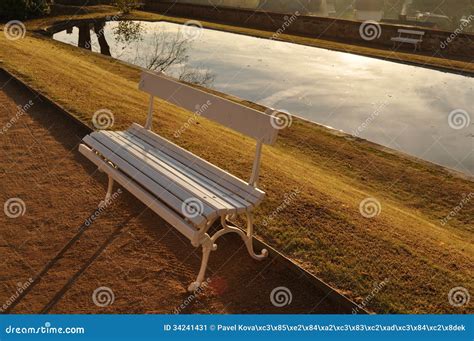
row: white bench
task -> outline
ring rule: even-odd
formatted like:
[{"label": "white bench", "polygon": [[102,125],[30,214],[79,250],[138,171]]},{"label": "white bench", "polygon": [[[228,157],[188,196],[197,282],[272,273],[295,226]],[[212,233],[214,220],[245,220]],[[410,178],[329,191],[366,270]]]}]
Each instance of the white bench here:
[{"label": "white bench", "polygon": [[[415,47],[414,51],[416,51],[423,41],[423,37],[426,33],[423,31],[414,30],[402,29],[398,29],[399,36],[395,37],[390,38],[392,39],[390,40],[394,42],[394,48],[398,42],[398,44],[405,43],[413,44]],[[403,35],[408,35],[406,36]]]},{"label": "white bench", "polygon": [[[192,245],[196,247],[202,246],[203,256],[200,270],[196,281],[189,286],[188,291],[195,291],[203,282],[210,252],[216,249],[216,239],[229,232],[238,233],[244,241],[248,251],[253,258],[260,260],[267,256],[268,252],[264,249],[259,255],[253,251],[253,212],[263,199],[265,193],[257,188],[262,147],[263,144],[274,144],[278,133],[278,118],[186,85],[164,75],[144,71],[138,88],[150,94],[149,110],[145,127],[135,124],[125,131],[96,131],[85,137],[79,148],[80,152],[107,174],[109,179],[105,201],[110,200],[114,181],[121,185],[191,241]],[[199,114],[256,140],[256,152],[250,181],[246,182],[234,176],[151,131],[154,95],[190,111],[195,111],[197,106],[208,104]],[[245,231],[231,224],[229,218],[237,215],[244,215],[248,224]],[[218,219],[223,227],[210,237],[208,230]],[[225,138],[215,142],[225,144]]]}]

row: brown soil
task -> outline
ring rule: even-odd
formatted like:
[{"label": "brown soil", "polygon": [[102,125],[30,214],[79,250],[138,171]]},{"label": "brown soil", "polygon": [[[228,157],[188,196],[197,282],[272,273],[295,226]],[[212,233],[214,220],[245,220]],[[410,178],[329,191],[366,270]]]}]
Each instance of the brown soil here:
[{"label": "brown soil", "polygon": [[[185,288],[195,278],[200,262],[200,250],[192,247],[190,243],[129,194],[125,192],[83,233],[79,232],[85,221],[96,209],[105,192],[106,178],[78,153],[77,147],[86,131],[52,107],[4,76],[0,76],[0,127],[6,127],[9,120],[17,114],[17,106],[33,101],[34,105],[2,134],[0,154],[0,203],[17,196],[25,202],[26,211],[23,216],[12,218],[0,213],[0,301],[2,305],[19,292],[18,287],[42,272],[45,267],[49,269],[13,309],[11,313],[173,313],[189,296]],[[220,241],[218,251],[212,254],[209,268],[210,286],[180,312],[185,313],[332,313],[343,312],[302,276],[297,275],[273,260],[258,262],[251,259],[238,238],[228,237]],[[269,293],[277,286],[289,287],[293,296],[293,303],[283,308],[272,306]],[[106,307],[96,306],[92,300],[93,291],[100,286],[110,287],[115,295],[114,303]],[[63,256],[55,257],[64,248]],[[77,242],[68,244],[76,236]]]}]

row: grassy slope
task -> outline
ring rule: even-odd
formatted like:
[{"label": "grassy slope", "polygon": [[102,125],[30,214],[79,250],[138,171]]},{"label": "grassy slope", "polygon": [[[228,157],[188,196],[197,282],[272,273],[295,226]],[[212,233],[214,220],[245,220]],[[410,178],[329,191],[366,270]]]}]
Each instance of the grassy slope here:
[{"label": "grassy slope", "polygon": [[[474,293],[472,281],[474,258],[473,242],[474,205],[468,205],[444,228],[438,222],[463,200],[462,194],[474,192],[474,184],[439,167],[388,152],[373,144],[363,141],[351,141],[319,126],[296,120],[290,128],[283,130],[276,146],[264,148],[261,187],[269,194],[258,213],[257,231],[266,241],[354,299],[361,300],[373,290],[374,284],[388,278],[388,285],[368,303],[369,308],[377,312],[409,312],[413,313],[464,312],[470,308],[453,308],[448,304],[447,293],[453,287],[462,286]],[[134,121],[143,122],[146,110],[147,96],[136,89],[140,70],[116,62],[110,59],[29,34],[26,38],[15,42],[8,41],[0,34],[0,65],[13,72],[89,124],[92,114],[99,109],[107,108],[115,112],[115,129],[122,129]],[[189,114],[164,102],[156,101],[155,131],[244,179],[250,175],[254,142],[203,119],[177,139],[172,134],[187,120]],[[359,202],[367,197],[376,197],[382,204],[382,213],[374,219],[363,218],[359,212]],[[296,187],[301,193],[265,227],[261,223],[264,217],[272,213]]]}]

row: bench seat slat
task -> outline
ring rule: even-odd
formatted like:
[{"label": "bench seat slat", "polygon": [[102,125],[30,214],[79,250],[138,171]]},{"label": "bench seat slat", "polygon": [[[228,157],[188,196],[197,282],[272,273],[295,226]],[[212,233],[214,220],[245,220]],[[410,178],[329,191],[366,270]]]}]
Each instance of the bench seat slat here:
[{"label": "bench seat slat", "polygon": [[403,29],[399,29],[398,32],[401,33],[416,35],[420,35],[421,36],[425,35],[425,32],[423,31],[411,30]]},{"label": "bench seat slat", "polygon": [[422,41],[422,40],[410,38],[400,37],[394,37],[390,39],[393,41],[401,42],[414,43],[412,44],[421,43]]},{"label": "bench seat slat", "polygon": [[215,218],[215,213],[219,214],[226,212],[228,208],[213,200],[207,198],[205,193],[183,181],[168,171],[163,169],[157,169],[155,164],[152,163],[147,156],[137,152],[126,145],[119,142],[101,132],[96,132],[91,134],[92,138],[98,141],[133,166],[138,169],[149,178],[162,186],[169,192],[183,201],[190,199],[197,198],[203,203],[203,210],[202,215],[209,219]]},{"label": "bench seat slat", "polygon": [[134,123],[127,132],[128,132],[141,138],[155,147],[165,152],[181,162],[187,164],[193,164],[193,169],[225,187],[235,193],[238,193],[242,198],[255,204],[255,205],[259,204],[266,194],[264,192],[252,186],[231,174],[217,167],[203,159],[176,145],[152,132],[147,130],[138,124]]},{"label": "bench seat slat", "polygon": [[184,176],[206,188],[236,208],[239,213],[253,207],[252,203],[245,200],[238,195],[230,191],[219,184],[212,181],[196,171],[191,167],[184,164],[158,149],[149,144],[145,141],[136,137],[126,132],[109,132],[118,137],[129,141],[143,149],[164,163],[180,172]]},{"label": "bench seat slat", "polygon": [[154,148],[153,152],[160,156],[160,159],[165,160],[190,176],[195,176],[201,179],[213,187],[217,188],[224,194],[230,195],[230,196],[244,205],[244,206],[255,205],[260,199],[251,195],[240,187],[238,187],[226,181],[223,177],[217,178],[219,181],[214,180],[216,179],[214,174],[202,168],[196,163],[184,156],[169,149],[163,145],[158,144],[145,136],[139,136],[127,131],[123,132],[118,132],[116,133],[135,142],[133,143],[142,144]]},{"label": "bench seat slat", "polygon": [[[153,179],[146,175],[143,170],[130,163],[117,154],[117,145],[114,150],[111,149],[92,137],[95,133],[92,134],[87,136],[82,140],[92,148],[100,153],[104,157],[112,162],[125,172],[128,176],[155,195],[172,208],[178,213],[182,215],[182,205],[184,200],[193,198],[193,195],[190,194],[178,189],[172,193],[169,188],[158,183]],[[204,208],[202,214],[195,217],[188,218],[195,226],[201,226],[207,220],[217,217],[217,212],[206,205],[203,205]],[[182,197],[178,197],[174,194],[179,191],[181,196]],[[174,185],[174,189],[178,186]]]},{"label": "bench seat slat", "polygon": [[168,164],[154,153],[154,148],[146,148],[141,147],[135,142],[121,137],[118,133],[103,131],[102,133],[118,144],[122,144],[126,150],[138,157],[140,157],[161,174],[165,175],[169,180],[182,186],[189,189],[195,196],[201,200],[206,202],[211,206],[217,208],[221,212],[238,213],[245,212],[245,206],[237,202],[227,201],[216,193],[212,192],[210,188],[201,182],[197,181],[183,173],[179,169]]},{"label": "bench seat slat", "polygon": [[132,194],[156,213],[190,240],[193,240],[198,232],[198,230],[184,221],[181,216],[176,213],[164,204],[159,201],[152,195],[133,181],[130,181],[129,177],[118,170],[104,163],[103,159],[98,156],[94,151],[84,144],[80,144],[79,151],[91,161],[99,167]]}]

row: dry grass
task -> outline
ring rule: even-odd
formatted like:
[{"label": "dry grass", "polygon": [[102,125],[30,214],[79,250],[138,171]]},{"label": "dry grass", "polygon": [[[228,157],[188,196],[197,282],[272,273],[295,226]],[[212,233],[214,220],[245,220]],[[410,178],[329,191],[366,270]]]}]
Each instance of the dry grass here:
[{"label": "dry grass", "polygon": [[[473,293],[473,229],[474,205],[468,205],[443,228],[439,221],[461,202],[464,194],[474,192],[474,183],[440,167],[389,151],[366,141],[348,139],[320,126],[296,120],[290,128],[283,130],[276,146],[264,148],[261,185],[268,195],[258,214],[257,231],[265,240],[315,274],[357,301],[364,299],[374,289],[374,284],[388,278],[388,284],[369,303],[368,308],[377,312],[420,313],[458,313],[472,311],[471,307],[455,308],[448,304],[447,294],[452,287],[463,286]],[[146,95],[137,90],[139,70],[108,58],[30,34],[26,38],[12,43],[0,35],[0,65],[10,71],[64,107],[89,125],[93,112],[103,108],[113,110],[116,120],[114,129],[122,129],[134,121],[143,122],[146,110]],[[156,108],[155,131],[242,178],[249,177],[253,155],[253,142],[239,135],[203,119],[177,139],[172,134],[189,118],[190,114],[157,99]],[[374,219],[365,219],[359,212],[359,203],[366,197],[376,197],[382,204],[382,213]],[[265,227],[260,222],[277,208],[295,188],[301,193]]]}]

